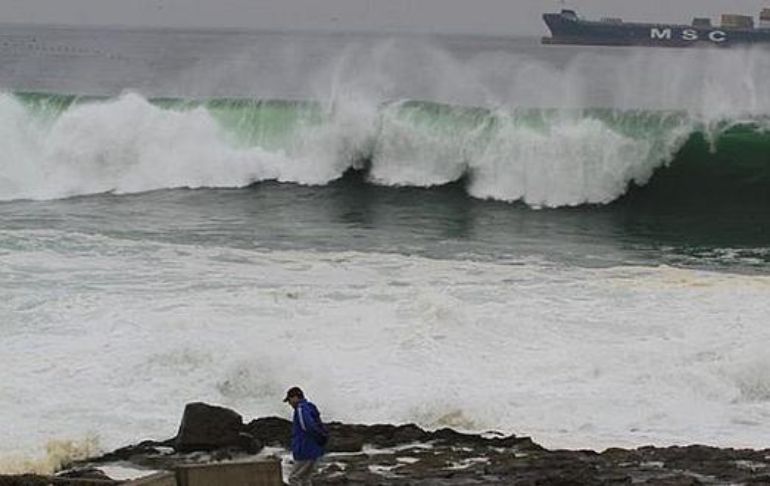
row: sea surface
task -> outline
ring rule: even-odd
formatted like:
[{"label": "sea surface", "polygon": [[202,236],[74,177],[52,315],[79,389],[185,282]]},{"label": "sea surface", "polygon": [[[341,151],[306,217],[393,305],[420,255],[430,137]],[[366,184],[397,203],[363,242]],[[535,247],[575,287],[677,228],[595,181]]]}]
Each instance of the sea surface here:
[{"label": "sea surface", "polygon": [[148,438],[173,437],[186,402],[205,401],[237,409],[246,419],[290,412],[280,400],[288,386],[300,384],[328,420],[403,423],[528,435],[547,447],[601,447],[703,443],[720,446],[767,447],[770,419],[770,50],[652,49],[539,46],[537,39],[381,34],[103,29],[8,25],[0,29],[0,453],[0,465],[43,454],[48,441],[97,439],[105,450]]}]

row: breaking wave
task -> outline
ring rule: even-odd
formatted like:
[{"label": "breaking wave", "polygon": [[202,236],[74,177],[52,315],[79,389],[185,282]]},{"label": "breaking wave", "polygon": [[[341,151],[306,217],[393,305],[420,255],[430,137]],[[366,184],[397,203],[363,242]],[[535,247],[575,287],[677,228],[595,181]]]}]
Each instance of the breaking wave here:
[{"label": "breaking wave", "polygon": [[0,136],[6,148],[0,156],[0,200],[49,199],[108,192],[131,193],[170,188],[237,188],[268,180],[324,186],[352,169],[364,171],[370,184],[427,187],[462,181],[471,197],[523,203],[533,207],[556,207],[612,203],[637,188],[646,186],[655,174],[665,174],[666,183],[655,184],[672,192],[691,177],[722,185],[727,180],[765,190],[770,186],[770,165],[765,161],[770,142],[764,117],[706,120],[682,111],[595,109],[484,109],[415,101],[375,102],[363,97],[351,96],[328,103],[228,99],[205,101],[147,99],[135,93],[101,99],[41,94],[0,94]]}]

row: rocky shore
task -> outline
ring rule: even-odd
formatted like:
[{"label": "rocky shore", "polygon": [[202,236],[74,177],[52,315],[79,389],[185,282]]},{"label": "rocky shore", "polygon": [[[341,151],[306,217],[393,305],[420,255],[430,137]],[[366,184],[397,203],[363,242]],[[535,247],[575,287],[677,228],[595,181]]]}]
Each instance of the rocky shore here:
[{"label": "rocky shore", "polygon": [[[323,485],[359,484],[364,485],[612,485],[632,484],[682,486],[687,485],[770,485],[770,450],[742,450],[695,445],[682,447],[624,449],[614,448],[599,452],[587,450],[547,450],[526,437],[506,436],[493,432],[480,435],[466,434],[446,428],[429,432],[415,425],[358,425],[333,422],[328,424],[331,434],[327,456],[314,484]],[[74,486],[122,483],[108,477],[100,468],[112,464],[151,470],[166,470],[182,464],[245,459],[256,456],[286,458],[290,439],[291,423],[283,418],[269,417],[243,423],[241,416],[232,410],[199,403],[187,405],[177,437],[162,441],[146,441],[70,465],[55,477],[32,476],[0,476],[0,486],[41,486],[52,484]]]}]

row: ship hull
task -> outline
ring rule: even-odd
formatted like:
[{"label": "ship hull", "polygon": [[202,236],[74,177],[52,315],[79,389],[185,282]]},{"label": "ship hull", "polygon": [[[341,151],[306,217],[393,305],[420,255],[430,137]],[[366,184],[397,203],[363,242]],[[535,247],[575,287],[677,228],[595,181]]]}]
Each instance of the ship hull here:
[{"label": "ship hull", "polygon": [[544,14],[544,19],[552,35],[542,39],[544,44],[663,47],[683,48],[688,47],[710,47],[723,48],[750,45],[770,45],[770,29],[746,29],[714,27],[699,27],[676,24],[621,23],[600,22],[584,20],[562,14]]}]

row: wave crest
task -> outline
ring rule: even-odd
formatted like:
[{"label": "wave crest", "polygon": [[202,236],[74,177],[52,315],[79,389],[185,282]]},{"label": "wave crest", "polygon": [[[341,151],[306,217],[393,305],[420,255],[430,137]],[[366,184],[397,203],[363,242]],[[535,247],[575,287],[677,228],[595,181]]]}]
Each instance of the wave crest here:
[{"label": "wave crest", "polygon": [[[7,149],[0,161],[0,200],[47,199],[108,192],[131,193],[170,188],[236,188],[267,180],[322,185],[341,177],[347,170],[366,168],[369,182],[382,185],[429,187],[466,179],[468,192],[472,197],[522,202],[534,207],[554,207],[611,203],[627,193],[629,187],[645,185],[657,169],[676,162],[678,151],[697,133],[706,134],[715,152],[721,135],[742,125],[736,121],[705,125],[686,113],[603,110],[488,110],[410,101],[379,104],[360,96],[346,96],[325,107],[317,103],[245,100],[188,101],[182,100],[149,100],[130,92],[117,98],[96,100],[48,95],[0,95],[0,137],[7,141]],[[761,137],[762,128],[753,121],[751,133]]]}]

